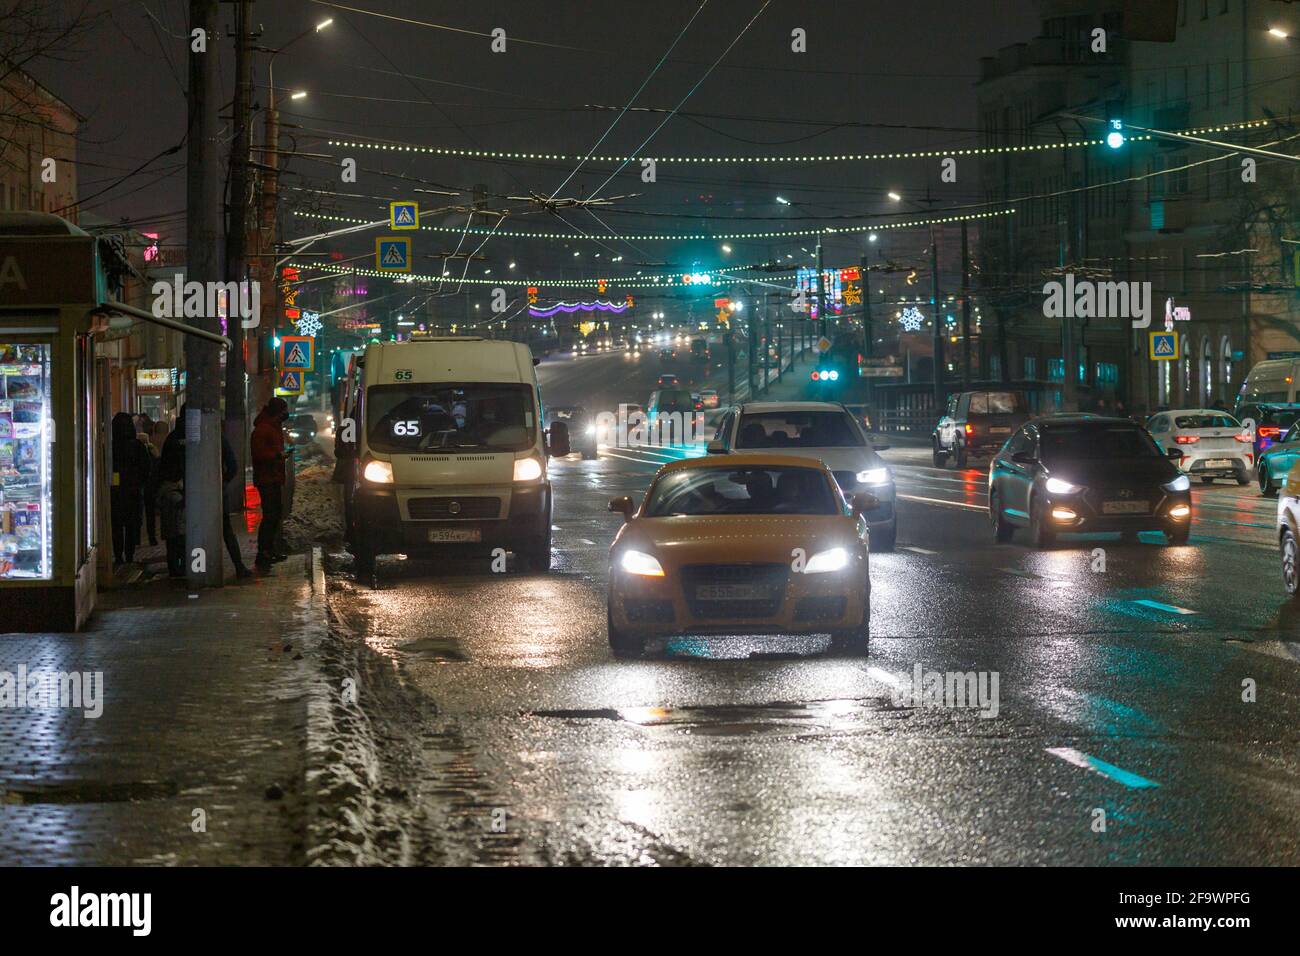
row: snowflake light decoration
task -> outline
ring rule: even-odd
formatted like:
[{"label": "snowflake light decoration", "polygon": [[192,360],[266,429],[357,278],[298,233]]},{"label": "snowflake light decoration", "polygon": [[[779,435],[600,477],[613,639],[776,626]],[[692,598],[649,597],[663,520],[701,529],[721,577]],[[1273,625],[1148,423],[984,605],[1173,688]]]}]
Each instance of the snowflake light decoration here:
[{"label": "snowflake light decoration", "polygon": [[304,312],[294,325],[299,335],[313,337],[319,334],[323,326],[323,324],[316,313]]},{"label": "snowflake light decoration", "polygon": [[900,313],[899,321],[905,331],[912,332],[916,332],[920,330],[924,322],[924,315],[920,310],[913,306],[909,306]]}]

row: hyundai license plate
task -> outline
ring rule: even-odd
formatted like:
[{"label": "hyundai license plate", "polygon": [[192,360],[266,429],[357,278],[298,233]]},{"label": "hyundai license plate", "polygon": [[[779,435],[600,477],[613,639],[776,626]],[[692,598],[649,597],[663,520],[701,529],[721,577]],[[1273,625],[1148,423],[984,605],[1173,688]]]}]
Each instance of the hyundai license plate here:
[{"label": "hyundai license plate", "polygon": [[1232,461],[1229,459],[1211,459],[1205,461],[1204,467],[1207,469],[1228,468],[1232,468]]},{"label": "hyundai license plate", "polygon": [[430,528],[428,532],[428,542],[433,543],[480,543],[482,536],[480,528]]},{"label": "hyundai license plate", "polygon": [[1149,503],[1145,501],[1135,501],[1117,500],[1115,501],[1104,501],[1103,506],[1103,514],[1149,514]]}]

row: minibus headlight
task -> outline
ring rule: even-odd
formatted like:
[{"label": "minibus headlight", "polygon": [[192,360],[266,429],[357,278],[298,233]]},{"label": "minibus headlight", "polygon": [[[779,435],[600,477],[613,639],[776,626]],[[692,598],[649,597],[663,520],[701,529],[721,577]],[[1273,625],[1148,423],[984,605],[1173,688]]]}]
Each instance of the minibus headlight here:
[{"label": "minibus headlight", "polygon": [[527,457],[515,460],[513,474],[513,480],[517,482],[532,481],[542,477],[542,466],[536,458]]},{"label": "minibus headlight", "polygon": [[393,483],[393,473],[391,463],[387,461],[371,460],[366,465],[363,474],[365,480],[376,483]]}]

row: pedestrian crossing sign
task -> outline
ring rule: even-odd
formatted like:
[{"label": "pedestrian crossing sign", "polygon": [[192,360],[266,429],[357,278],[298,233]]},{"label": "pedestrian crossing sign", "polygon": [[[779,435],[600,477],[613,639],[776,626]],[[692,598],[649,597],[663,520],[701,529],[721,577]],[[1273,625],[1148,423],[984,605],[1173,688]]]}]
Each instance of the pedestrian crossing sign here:
[{"label": "pedestrian crossing sign", "polygon": [[291,370],[284,370],[279,373],[279,380],[276,390],[276,396],[297,396],[303,394],[305,374],[301,371]]},{"label": "pedestrian crossing sign", "polygon": [[281,336],[280,340],[277,366],[279,370],[284,371],[293,370],[303,372],[314,372],[314,339],[308,336]]},{"label": "pedestrian crossing sign", "polygon": [[394,230],[415,230],[419,228],[418,222],[419,218],[418,203],[409,201],[390,202],[390,228]]},{"label": "pedestrian crossing sign", "polygon": [[376,239],[376,269],[381,272],[397,272],[408,273],[412,271],[411,258],[411,239],[404,237],[383,237]]},{"label": "pedestrian crossing sign", "polygon": [[1149,332],[1149,339],[1150,359],[1157,360],[1175,361],[1180,358],[1178,337],[1177,333],[1167,332]]}]

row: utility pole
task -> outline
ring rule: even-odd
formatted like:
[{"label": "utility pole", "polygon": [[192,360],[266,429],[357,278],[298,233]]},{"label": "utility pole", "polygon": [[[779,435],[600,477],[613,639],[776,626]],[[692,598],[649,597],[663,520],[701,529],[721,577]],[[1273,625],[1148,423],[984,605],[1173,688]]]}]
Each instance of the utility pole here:
[{"label": "utility pole", "polygon": [[939,269],[936,236],[933,223],[929,225],[932,279],[932,293],[934,300],[933,320],[934,324],[933,337],[933,366],[934,410],[936,414],[942,414],[946,401],[944,382],[944,324],[942,320],[942,304],[939,285]]},{"label": "utility pole", "polygon": [[874,337],[870,303],[869,258],[864,254],[860,261],[860,286],[862,294],[863,320],[863,356],[872,358]]},{"label": "utility pole", "polygon": [[963,220],[961,224],[961,244],[962,266],[961,289],[962,300],[963,370],[962,376],[963,390],[969,390],[971,379],[971,316],[969,278],[970,270],[967,223]]},{"label": "utility pole", "polygon": [[825,289],[823,255],[823,246],[819,237],[816,252],[817,275],[816,294],[819,322],[820,337],[825,337],[827,333],[827,323],[825,305]]},{"label": "utility pole", "polygon": [[[185,341],[187,388],[185,495],[185,561],[188,584],[193,587],[219,587],[223,584],[220,408],[222,387],[218,347],[208,340],[190,334]],[[190,38],[200,29],[203,49],[195,50],[198,40],[192,39],[189,58],[187,182],[187,240],[189,280],[207,284],[221,282],[220,242],[222,230],[220,165],[218,155],[218,108],[219,86],[218,59],[214,45],[217,35],[217,0],[189,0]],[[193,323],[197,328],[220,334],[218,315],[199,316]]]},{"label": "utility pole", "polygon": [[[238,0],[235,11],[236,53],[236,90],[233,109],[233,139],[230,160],[230,190],[226,240],[226,273],[229,280],[239,283],[256,281],[257,277],[249,274],[247,266],[248,214],[250,200],[249,179],[252,64],[251,34],[249,25],[251,0]],[[244,350],[245,332],[243,324],[235,309],[228,307],[228,332],[231,348],[226,358],[225,408],[225,434],[235,453],[238,473],[232,483],[231,496],[242,512],[247,458],[247,418]]]}]

